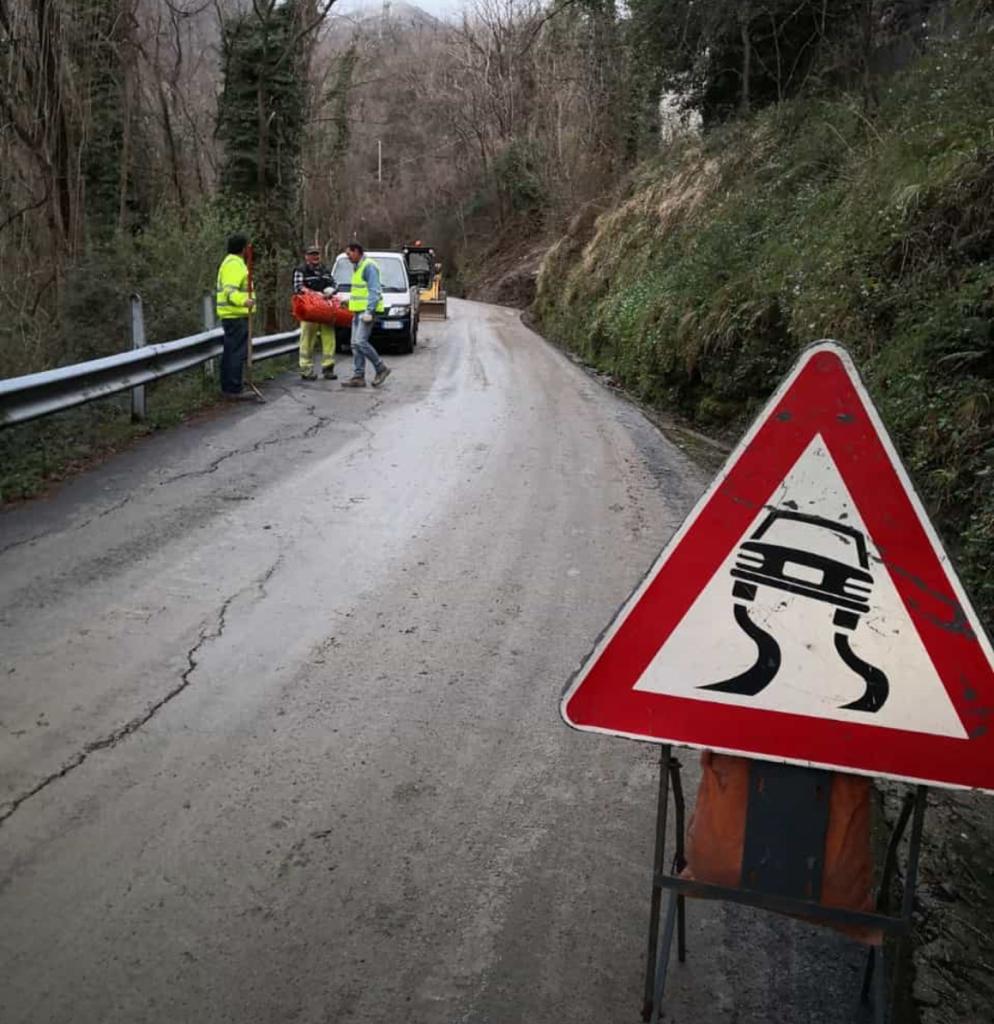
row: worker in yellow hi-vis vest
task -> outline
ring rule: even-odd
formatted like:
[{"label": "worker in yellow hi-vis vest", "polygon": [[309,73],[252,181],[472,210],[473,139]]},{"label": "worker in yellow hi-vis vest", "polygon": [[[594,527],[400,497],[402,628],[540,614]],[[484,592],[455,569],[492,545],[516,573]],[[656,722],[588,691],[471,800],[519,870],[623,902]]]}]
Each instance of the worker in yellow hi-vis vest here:
[{"label": "worker in yellow hi-vis vest", "polygon": [[343,387],[353,388],[366,387],[365,365],[367,358],[373,365],[376,374],[371,382],[374,387],[379,387],[391,372],[390,368],[384,363],[370,341],[376,314],[382,314],[385,310],[378,265],[364,255],[364,248],[355,241],[346,246],[346,254],[353,267],[349,298],[349,308],[353,315],[351,334],[351,345],[353,353],[353,376],[342,383]]},{"label": "worker in yellow hi-vis vest", "polygon": [[223,351],[220,362],[220,381],[222,396],[226,400],[252,399],[256,396],[251,391],[243,392],[243,375],[249,337],[249,319],[255,306],[255,295],[250,289],[248,267],[243,257],[249,241],[243,234],[234,234],[227,239],[227,253],[218,270],[216,289],[216,312],[224,330]]}]

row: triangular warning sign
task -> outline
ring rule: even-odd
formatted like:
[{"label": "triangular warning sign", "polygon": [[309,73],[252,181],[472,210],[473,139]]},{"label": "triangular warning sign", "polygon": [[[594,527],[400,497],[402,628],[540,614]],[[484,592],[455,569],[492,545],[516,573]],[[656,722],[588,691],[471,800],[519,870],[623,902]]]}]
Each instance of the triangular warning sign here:
[{"label": "triangular warning sign", "polygon": [[834,343],[821,343],[806,351],[569,685],[561,703],[564,720],[580,729],[939,785],[994,789],[994,654],[847,353]]}]

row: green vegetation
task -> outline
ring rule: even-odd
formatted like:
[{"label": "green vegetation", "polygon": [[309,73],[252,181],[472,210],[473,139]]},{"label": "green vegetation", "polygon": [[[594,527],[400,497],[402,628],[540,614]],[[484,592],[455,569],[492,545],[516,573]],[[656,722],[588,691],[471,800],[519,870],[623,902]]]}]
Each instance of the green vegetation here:
[{"label": "green vegetation", "polygon": [[548,255],[540,275],[535,308],[545,333],[617,379],[651,407],[678,411],[695,424],[731,436],[741,431],[804,346],[819,338],[837,338],[850,349],[988,625],[994,617],[994,307],[994,25],[988,18],[972,29],[968,38],[935,43],[917,64],[882,83],[876,109],[856,94],[800,97],[673,144],[660,157],[639,167],[621,197],[592,225],[582,216]]},{"label": "green vegetation", "polygon": [[91,246],[83,256],[65,267],[65,284],[57,306],[19,317],[15,309],[9,319],[0,319],[0,377],[18,376],[56,365],[66,365],[118,352],[129,347],[129,295],[135,291],[143,297],[147,339],[159,343],[202,330],[202,297],[214,291],[216,269],[225,252],[225,240],[232,223],[244,229],[252,221],[237,208],[233,216],[230,204],[211,200],[187,214],[170,204],[151,212],[147,229],[137,234],[120,234],[106,244]]},{"label": "green vegetation", "polygon": [[[202,296],[213,293],[215,268],[223,255],[230,214],[212,203],[203,203],[191,220],[175,207],[166,206],[152,214],[146,232],[120,235],[107,245],[91,246],[85,258],[69,265],[63,297],[54,317],[0,323],[0,378],[27,373],[50,361],[53,349],[59,353],[58,364],[69,364],[120,352],[130,347],[129,295],[134,291],[142,294],[147,338],[150,344],[175,339],[202,331]],[[148,421],[132,424],[128,397],[98,401],[37,422],[0,431],[0,502],[28,497],[153,430],[164,428],[218,401],[218,383],[196,369],[147,386]],[[265,380],[288,364],[282,359],[260,363],[255,376]],[[287,294],[287,281],[280,280],[281,294]],[[283,330],[291,327],[286,310]],[[238,223],[250,223],[246,215]]]},{"label": "green vegetation", "polygon": [[[86,257],[68,266],[63,298],[53,317],[0,322],[0,378],[29,373],[50,361],[53,349],[58,352],[57,364],[71,364],[123,351],[130,346],[129,296],[133,291],[142,294],[147,339],[152,344],[191,335],[203,329],[202,296],[213,295],[214,277],[232,221],[251,230],[251,216],[229,202],[204,202],[189,218],[173,205],[154,211],[145,232],[119,235],[109,244],[90,247]],[[196,369],[147,386],[148,418],[144,424],[131,424],[129,398],[101,400],[34,423],[0,430],[0,503],[28,497],[153,430],[168,427],[218,401],[218,383]],[[271,295],[289,295],[290,254],[278,249],[283,261]],[[256,378],[266,380],[290,365],[285,358],[262,362],[255,370]],[[292,328],[288,306],[274,302],[274,331]]]}]

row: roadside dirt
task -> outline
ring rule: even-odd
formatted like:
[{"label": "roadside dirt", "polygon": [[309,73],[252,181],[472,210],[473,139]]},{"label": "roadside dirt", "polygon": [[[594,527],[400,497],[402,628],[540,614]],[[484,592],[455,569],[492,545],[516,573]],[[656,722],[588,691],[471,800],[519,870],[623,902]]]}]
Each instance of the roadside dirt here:
[{"label": "roadside dirt", "polygon": [[534,238],[510,246],[496,247],[474,261],[475,273],[467,273],[466,287],[467,297],[477,301],[523,309],[531,305],[535,298],[538,272],[548,248],[548,244],[534,245]]}]

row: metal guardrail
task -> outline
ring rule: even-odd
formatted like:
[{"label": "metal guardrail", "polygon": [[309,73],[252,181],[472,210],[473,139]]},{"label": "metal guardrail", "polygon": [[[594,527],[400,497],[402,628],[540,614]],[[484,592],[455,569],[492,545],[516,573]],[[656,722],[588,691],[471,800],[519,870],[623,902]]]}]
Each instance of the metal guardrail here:
[{"label": "metal guardrail", "polygon": [[[21,423],[128,390],[133,392],[133,416],[144,418],[144,385],[205,363],[221,354],[223,333],[218,327],[185,338],[152,345],[137,344],[144,341],[140,299],[133,306],[132,332],[136,346],[133,350],[86,362],[0,381],[0,427]],[[260,361],[295,352],[299,344],[299,329],[252,339],[252,361]]]}]

